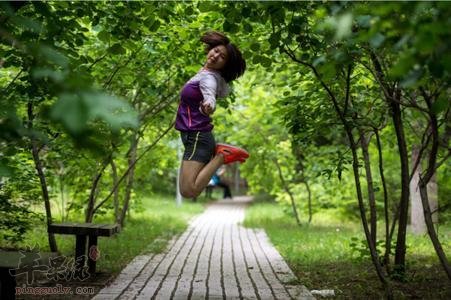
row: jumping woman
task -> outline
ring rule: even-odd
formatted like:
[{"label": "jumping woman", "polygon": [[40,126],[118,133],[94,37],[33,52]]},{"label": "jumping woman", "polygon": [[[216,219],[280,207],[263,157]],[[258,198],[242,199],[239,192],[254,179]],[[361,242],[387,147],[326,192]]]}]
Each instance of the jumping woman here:
[{"label": "jumping woman", "polygon": [[226,97],[229,92],[228,83],[243,75],[246,65],[239,50],[224,34],[213,31],[204,34],[200,39],[206,46],[206,62],[199,72],[186,83],[181,91],[181,97],[176,119],[175,128],[180,131],[182,141],[185,147],[180,175],[180,191],[183,197],[194,198],[198,196],[208,184],[215,171],[222,165],[238,161],[243,163],[250,156],[244,149],[226,144],[216,144],[212,131],[213,127],[211,116],[216,109],[216,99]]}]

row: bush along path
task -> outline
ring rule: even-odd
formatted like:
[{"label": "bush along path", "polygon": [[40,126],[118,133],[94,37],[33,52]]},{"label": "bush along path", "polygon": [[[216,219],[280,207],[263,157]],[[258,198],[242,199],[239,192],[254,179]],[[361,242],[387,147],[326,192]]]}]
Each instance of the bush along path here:
[{"label": "bush along path", "polygon": [[303,285],[297,284],[298,280],[275,248],[271,245],[265,232],[261,230],[247,229],[239,225],[244,218],[245,209],[251,198],[247,197],[236,197],[234,201],[222,200],[211,204],[205,212],[192,220],[187,230],[181,235],[173,239],[164,252],[156,255],[150,254],[137,256],[118,276],[112,283],[101,290],[93,299],[256,299],[315,299]]}]

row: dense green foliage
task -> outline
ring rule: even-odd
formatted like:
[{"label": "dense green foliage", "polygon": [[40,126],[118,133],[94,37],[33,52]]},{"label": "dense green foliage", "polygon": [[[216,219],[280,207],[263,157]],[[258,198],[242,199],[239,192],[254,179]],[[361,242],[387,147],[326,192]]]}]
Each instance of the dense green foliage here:
[{"label": "dense green foliage", "polygon": [[[123,223],[128,210],[139,206],[139,195],[174,192],[178,163],[176,150],[181,147],[177,132],[171,129],[178,103],[178,93],[184,82],[199,70],[204,60],[203,45],[198,41],[201,34],[210,29],[223,31],[240,47],[247,62],[247,73],[233,85],[234,93],[222,102],[214,117],[216,140],[244,146],[252,155],[240,169],[252,194],[265,194],[275,198],[288,217],[298,211],[302,225],[327,209],[343,220],[370,220],[373,231],[378,221],[378,246],[386,234],[381,227],[398,223],[399,207],[406,192],[401,169],[408,167],[411,172],[416,165],[410,153],[420,149],[422,179],[438,183],[439,227],[451,217],[450,115],[451,51],[451,5],[445,2],[385,3],[346,2],[332,3],[308,2],[57,2],[0,3],[0,87],[3,96],[0,100],[0,221],[0,238],[17,245],[34,222],[80,219],[88,221],[107,220]],[[401,125],[406,146],[406,154],[399,149]],[[449,255],[450,242],[442,239],[442,246]],[[51,211],[58,212],[58,218],[52,217]],[[406,233],[400,228],[398,238]],[[399,123],[391,120],[399,115]]]}]

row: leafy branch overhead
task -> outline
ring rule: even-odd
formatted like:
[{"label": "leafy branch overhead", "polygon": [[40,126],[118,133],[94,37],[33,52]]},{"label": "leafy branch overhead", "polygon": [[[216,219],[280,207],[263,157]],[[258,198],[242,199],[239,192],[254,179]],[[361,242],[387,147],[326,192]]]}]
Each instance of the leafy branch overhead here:
[{"label": "leafy branch overhead", "polygon": [[[104,217],[127,227],[128,216],[141,209],[140,195],[173,194],[179,165],[177,152],[181,150],[178,133],[171,130],[183,84],[200,69],[205,61],[205,50],[198,38],[208,30],[222,31],[241,49],[247,65],[246,74],[232,84],[232,95],[219,102],[214,117],[216,141],[239,145],[249,150],[251,158],[228,178],[239,188],[246,187],[248,193],[275,199],[289,219],[293,217],[301,232],[325,212],[347,221],[359,221],[362,226],[361,236],[351,241],[351,247],[362,258],[370,260],[388,298],[394,298],[395,281],[409,278],[408,240],[414,199],[420,204],[424,229],[447,277],[451,275],[445,234],[435,229],[450,217],[451,170],[449,158],[451,152],[450,137],[451,32],[449,26],[451,7],[448,2],[343,2],[203,1],[181,2],[172,1],[42,2],[0,2],[0,5],[0,120],[0,220],[1,235],[7,243],[17,244],[33,224],[70,220],[92,222]],[[49,248],[56,249],[56,240],[49,235]]]}]

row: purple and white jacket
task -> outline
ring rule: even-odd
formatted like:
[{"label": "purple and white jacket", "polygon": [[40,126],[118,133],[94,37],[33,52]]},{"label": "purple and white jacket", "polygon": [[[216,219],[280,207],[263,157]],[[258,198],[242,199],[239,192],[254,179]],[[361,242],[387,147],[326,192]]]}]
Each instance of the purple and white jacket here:
[{"label": "purple and white jacket", "polygon": [[211,131],[213,128],[212,119],[207,115],[203,114],[200,109],[201,103],[208,103],[214,110],[216,106],[216,98],[218,97],[222,98],[227,96],[229,92],[229,86],[220,74],[212,70],[207,70],[203,68],[185,84],[181,91],[181,97],[176,119],[175,128],[180,131]]}]

